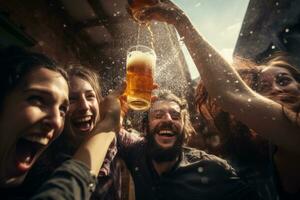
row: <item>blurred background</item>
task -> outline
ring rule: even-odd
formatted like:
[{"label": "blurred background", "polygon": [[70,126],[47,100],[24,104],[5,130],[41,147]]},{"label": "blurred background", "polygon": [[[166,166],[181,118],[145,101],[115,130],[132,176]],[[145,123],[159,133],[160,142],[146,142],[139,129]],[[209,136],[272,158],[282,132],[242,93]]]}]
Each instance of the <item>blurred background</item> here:
[{"label": "blurred background", "polygon": [[[15,45],[24,46],[48,55],[63,65],[79,64],[97,70],[101,76],[104,96],[109,89],[117,87],[125,77],[126,57],[126,50],[133,45],[140,44],[153,47],[158,57],[157,67],[155,73],[155,79],[161,88],[170,89],[178,95],[187,98],[190,105],[190,111],[195,128],[199,127],[199,121],[194,104],[194,88],[200,77],[183,43],[173,27],[164,23],[152,22],[148,27],[141,26],[132,19],[127,12],[128,0],[29,0],[25,1],[15,0],[6,1],[0,0],[0,46]],[[203,35],[229,62],[233,62],[236,56],[254,60],[258,63],[273,52],[279,50],[283,50],[299,57],[300,48],[299,21],[300,10],[299,1],[293,0],[174,0],[187,14],[195,26]],[[133,199],[130,184],[124,184],[126,199]],[[201,147],[201,137],[193,139],[193,145]]]}]

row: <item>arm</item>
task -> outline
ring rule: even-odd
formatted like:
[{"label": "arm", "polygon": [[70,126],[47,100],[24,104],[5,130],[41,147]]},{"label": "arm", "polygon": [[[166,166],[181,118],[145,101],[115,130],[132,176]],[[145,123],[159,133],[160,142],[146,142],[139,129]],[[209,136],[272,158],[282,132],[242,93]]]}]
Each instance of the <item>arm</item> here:
[{"label": "arm", "polygon": [[96,175],[98,175],[108,149],[111,143],[115,137],[115,132],[119,132],[120,128],[120,115],[121,109],[120,102],[118,98],[123,92],[125,89],[125,84],[118,90],[113,92],[109,95],[102,101],[100,107],[101,115],[101,120],[91,134],[87,136],[82,144],[73,157],[73,158],[82,162],[86,164],[91,170]]},{"label": "arm", "polygon": [[106,97],[102,104],[101,113],[102,119],[92,133],[88,135],[71,160],[67,161],[55,171],[53,175],[41,188],[38,193],[34,196],[33,200],[42,199],[89,199],[96,185],[96,176],[98,175],[108,149],[115,136],[115,132],[119,131],[120,105],[119,101],[117,97],[122,92],[115,92]]},{"label": "arm", "polygon": [[[144,10],[140,16],[141,20],[154,20],[163,21],[174,25],[182,39],[183,37],[187,48],[195,63],[207,90],[210,96],[216,99],[221,106],[223,110],[230,112],[239,120],[255,131],[275,144],[289,151],[300,153],[300,132],[299,127],[294,124],[284,115],[281,105],[256,93],[247,86],[233,67],[226,62],[221,56],[200,34],[194,27],[186,15],[174,4],[168,0]],[[289,110],[287,115],[293,115]],[[299,117],[297,122],[299,125]]]}]

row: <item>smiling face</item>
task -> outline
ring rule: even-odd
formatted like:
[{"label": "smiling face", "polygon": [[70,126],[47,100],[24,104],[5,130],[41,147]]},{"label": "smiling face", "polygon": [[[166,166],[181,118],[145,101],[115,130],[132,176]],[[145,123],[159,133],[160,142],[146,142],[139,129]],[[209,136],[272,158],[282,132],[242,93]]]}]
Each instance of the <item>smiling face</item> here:
[{"label": "smiling face", "polygon": [[263,95],[283,105],[292,110],[296,110],[300,105],[300,83],[297,82],[288,69],[280,67],[274,66],[268,66],[263,69],[260,75],[260,80],[258,86],[258,92]]},{"label": "smiling face", "polygon": [[77,76],[72,76],[70,79],[70,107],[68,115],[68,128],[71,130],[68,130],[67,134],[71,134],[73,138],[77,141],[81,141],[82,138],[88,134],[94,129],[95,125],[99,118],[99,103],[97,99],[96,94],[93,88],[89,82]]},{"label": "smiling face", "polygon": [[168,101],[161,100],[155,102],[152,106],[150,110],[149,117],[149,133],[153,137],[155,142],[160,148],[165,149],[169,149],[173,148],[178,140],[183,137],[183,119],[182,119],[180,106],[174,101]]},{"label": "smiling face", "polygon": [[68,85],[65,79],[57,72],[44,68],[38,68],[26,74],[18,86],[5,97],[2,110],[0,117],[0,143],[1,141],[0,150],[0,185],[6,187],[13,186],[21,183],[28,171],[39,156],[49,145],[63,130],[65,117],[68,107]]}]

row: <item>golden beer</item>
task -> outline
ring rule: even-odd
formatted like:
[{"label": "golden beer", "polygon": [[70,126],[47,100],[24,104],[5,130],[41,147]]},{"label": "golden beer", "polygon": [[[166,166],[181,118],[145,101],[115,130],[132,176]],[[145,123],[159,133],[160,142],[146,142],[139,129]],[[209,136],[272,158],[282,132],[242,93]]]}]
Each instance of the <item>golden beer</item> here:
[{"label": "golden beer", "polygon": [[145,46],[138,45],[129,49],[127,56],[127,69],[126,73],[127,87],[126,89],[127,101],[129,107],[134,110],[146,110],[150,108],[151,92],[152,94],[154,80],[153,79],[153,71],[155,67],[156,61],[156,56],[153,50]]},{"label": "golden beer", "polygon": [[147,7],[152,6],[158,3],[160,1],[158,0],[128,0],[129,8],[131,9],[131,13],[134,18],[134,19],[138,20],[138,16],[140,11],[142,10],[140,9]]}]

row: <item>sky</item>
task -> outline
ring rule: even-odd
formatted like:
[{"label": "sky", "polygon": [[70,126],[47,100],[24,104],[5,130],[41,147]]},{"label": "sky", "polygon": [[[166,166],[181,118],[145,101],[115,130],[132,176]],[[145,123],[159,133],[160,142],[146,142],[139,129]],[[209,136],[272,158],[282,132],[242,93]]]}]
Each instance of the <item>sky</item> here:
[{"label": "sky", "polygon": [[[173,0],[189,17],[194,25],[197,29],[206,39],[212,45],[230,62],[232,61],[232,55],[239,33],[248,4],[250,0]],[[191,74],[192,80],[200,75],[199,74],[189,54],[184,45],[183,46],[183,51],[187,61]]]}]

